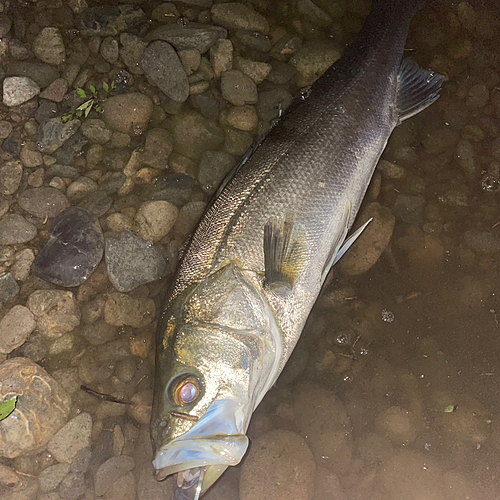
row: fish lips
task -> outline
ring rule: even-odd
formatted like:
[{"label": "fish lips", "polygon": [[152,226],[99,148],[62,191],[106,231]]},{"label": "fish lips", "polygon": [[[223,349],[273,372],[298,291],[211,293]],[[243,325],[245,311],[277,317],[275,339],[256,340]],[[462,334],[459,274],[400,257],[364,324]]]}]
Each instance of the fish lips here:
[{"label": "fish lips", "polygon": [[246,452],[249,442],[248,438],[245,434],[247,424],[242,405],[233,400],[216,400],[210,406],[203,417],[187,432],[161,447],[158,451],[153,461],[153,465],[156,471],[155,475],[156,479],[161,480],[171,474],[201,467],[206,467],[207,471],[203,480],[203,492],[214,483],[227,467],[237,465],[241,460]]}]

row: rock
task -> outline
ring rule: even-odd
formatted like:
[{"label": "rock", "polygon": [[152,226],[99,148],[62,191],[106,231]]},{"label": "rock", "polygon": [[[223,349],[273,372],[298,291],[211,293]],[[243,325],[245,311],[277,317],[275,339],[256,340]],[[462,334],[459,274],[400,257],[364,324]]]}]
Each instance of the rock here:
[{"label": "rock", "polygon": [[285,500],[293,498],[295,500],[310,500],[314,490],[314,479],[316,467],[311,453],[305,441],[296,433],[284,430],[274,430],[253,441],[251,448],[241,468],[240,481],[240,500]]},{"label": "rock", "polygon": [[38,149],[43,153],[51,154],[58,150],[68,139],[74,135],[79,128],[81,124],[80,120],[74,119],[64,123],[60,117],[52,118],[41,123],[39,127],[39,132]]},{"label": "rock", "polygon": [[141,160],[146,164],[152,167],[160,170],[168,168],[168,159],[173,150],[173,137],[166,129],[160,128],[154,128],[149,130],[147,134],[144,149],[144,153]]},{"label": "rock", "polygon": [[36,327],[36,323],[34,315],[29,310],[29,309],[21,305],[16,305],[10,309],[0,321],[0,354],[8,354],[25,342]]},{"label": "rock", "polygon": [[478,172],[478,167],[476,163],[476,156],[475,149],[471,142],[467,140],[460,140],[455,150],[456,161],[460,166],[468,179],[473,180]]},{"label": "rock", "polygon": [[235,159],[229,154],[223,151],[205,151],[200,161],[198,177],[198,181],[203,190],[212,195],[217,189],[227,174],[235,167],[236,163]]},{"label": "rock", "polygon": [[331,17],[322,9],[318,6],[311,0],[298,0],[297,5],[297,9],[300,15],[305,17],[309,19],[314,24],[320,26],[326,26],[331,25],[333,21]]},{"label": "rock", "polygon": [[128,413],[139,423],[143,425],[148,424],[151,420],[153,394],[153,390],[146,390],[136,393],[132,398],[132,404],[128,406]]},{"label": "rock", "polygon": [[247,131],[251,131],[257,128],[258,122],[258,117],[254,106],[237,106],[230,109],[227,116],[227,120],[230,125],[237,129]]},{"label": "rock", "polygon": [[465,245],[476,252],[484,254],[494,254],[500,251],[500,237],[493,231],[486,229],[473,228],[475,229],[470,229],[464,232],[463,239]]},{"label": "rock", "polygon": [[104,239],[101,227],[95,216],[87,210],[77,207],[70,207],[55,218],[50,229],[49,239],[35,260],[33,266],[33,271],[35,275],[45,280],[58,285],[68,287],[77,286],[84,282],[92,274],[103,257],[104,249]]},{"label": "rock", "polygon": [[200,52],[196,49],[184,49],[186,50],[179,51],[178,55],[184,70],[188,76],[194,74],[198,69],[200,65],[201,61],[201,56]]},{"label": "rock", "polygon": [[118,41],[111,37],[106,37],[102,42],[100,46],[100,53],[104,60],[111,64],[117,62],[119,55],[119,50]]},{"label": "rock", "polygon": [[343,491],[337,476],[327,469],[319,466],[316,471],[315,482],[314,495],[312,500],[349,500]]},{"label": "rock", "polygon": [[175,150],[178,153],[189,158],[198,159],[204,151],[218,149],[224,142],[224,134],[222,130],[219,126],[208,120],[196,112],[188,111],[188,112],[173,116],[170,121],[171,130],[174,138]]},{"label": "rock", "polygon": [[257,114],[261,120],[268,122],[278,118],[288,107],[291,103],[293,98],[290,92],[282,88],[267,90],[260,93],[256,107]]},{"label": "rock", "polygon": [[94,489],[97,496],[102,496],[111,488],[113,484],[134,468],[135,462],[133,458],[125,455],[113,457],[102,464],[96,471],[94,485]]},{"label": "rock", "polygon": [[81,315],[72,292],[67,291],[57,290],[37,290],[28,297],[27,306],[36,318],[38,331],[47,338],[51,339],[55,339],[72,330],[80,324],[80,319]]},{"label": "rock", "polygon": [[111,139],[112,133],[106,126],[103,120],[97,119],[91,119],[87,118],[82,124],[81,129],[82,134],[89,139],[91,143],[101,144],[102,145],[107,143]]},{"label": "rock", "polygon": [[449,150],[451,150],[455,147],[459,140],[460,136],[458,132],[449,128],[445,128],[436,131],[427,137],[423,142],[424,149],[426,153],[433,155],[438,155],[444,153]]},{"label": "rock", "polygon": [[40,105],[35,113],[35,120],[39,123],[49,120],[57,115],[57,104],[47,100],[43,100],[45,101],[40,101]]},{"label": "rock", "polygon": [[23,76],[12,76],[4,79],[3,84],[3,102],[6,106],[11,107],[18,106],[28,101],[40,93],[40,88],[38,84],[30,78]]},{"label": "rock", "polygon": [[[109,278],[114,287],[121,292],[127,292],[132,290],[143,284],[155,281],[163,276],[166,268],[166,264],[165,260],[158,250],[140,238],[127,231],[120,232],[120,239],[106,238],[106,264]],[[140,259],[136,259],[138,255],[142,255]]]},{"label": "rock", "polygon": [[10,30],[12,25],[12,21],[11,20],[6,14],[2,13],[1,15],[0,13],[0,38],[3,38]]},{"label": "rock", "polygon": [[267,34],[269,31],[269,23],[265,18],[250,7],[240,3],[220,3],[212,6],[211,11],[211,17],[213,22],[228,29],[239,29],[257,31]]},{"label": "rock", "polygon": [[141,63],[147,44],[142,38],[128,33],[122,33],[120,36],[121,47],[119,52],[122,60],[126,65],[129,71],[133,74],[142,74]]},{"label": "rock", "polygon": [[45,88],[56,79],[60,76],[56,68],[45,63],[39,62],[17,61],[10,64],[8,68],[8,72],[9,76],[19,76],[28,77],[36,83],[41,88]]},{"label": "rock", "polygon": [[218,39],[227,38],[227,32],[224,28],[217,26],[212,26],[204,24],[188,22],[182,25],[176,24],[165,24],[153,30],[145,37],[146,41],[162,40],[171,44],[177,51],[193,49],[197,50],[202,54],[206,52],[209,48],[215,44]]},{"label": "rock", "polygon": [[92,36],[96,35],[102,37],[111,36],[115,36],[124,31],[130,33],[139,35],[143,34],[148,25],[148,19],[145,13],[138,5],[130,4],[117,5],[119,6],[105,5],[100,5],[89,8],[84,11],[77,18],[76,23],[80,30],[82,36]]},{"label": "rock", "polygon": [[244,155],[248,150],[253,143],[253,136],[248,132],[229,128],[225,130],[225,139],[224,150],[231,155],[236,156]]},{"label": "rock", "polygon": [[137,496],[139,500],[174,500],[174,491],[175,477],[174,475],[167,477],[167,479],[163,481],[157,481],[154,476],[153,467],[149,461],[143,464],[139,470],[138,475]]},{"label": "rock", "polygon": [[59,485],[63,479],[68,473],[70,469],[70,465],[65,463],[61,463],[46,468],[39,474],[38,478],[40,486],[40,490],[43,492],[50,492],[56,489]]},{"label": "rock", "polygon": [[66,56],[64,42],[60,32],[56,27],[45,27],[35,38],[33,44],[33,51],[36,57],[42,61],[49,64],[58,65],[64,62]]},{"label": "rock", "polygon": [[394,214],[397,220],[401,221],[407,224],[419,225],[423,223],[424,217],[425,199],[421,196],[412,196],[400,193],[399,193],[396,199],[393,209]]},{"label": "rock", "polygon": [[157,200],[159,201],[149,201],[142,204],[139,208],[135,216],[135,220],[137,225],[137,233],[146,241],[157,242],[167,235],[173,226],[178,216],[178,210],[176,206],[167,201]]},{"label": "rock", "polygon": [[377,170],[381,172],[382,176],[389,179],[402,179],[406,177],[406,169],[403,167],[390,162],[386,160],[380,160],[377,166]]},{"label": "rock", "polygon": [[142,61],[142,67],[145,72],[164,93],[171,99],[177,102],[184,102],[189,97],[189,85],[186,73],[176,52],[170,44],[161,40],[153,41],[146,49]]},{"label": "rock", "polygon": [[8,137],[11,133],[13,129],[13,125],[9,122],[1,119],[0,124],[0,139],[4,139]]},{"label": "rock", "polygon": [[412,413],[405,409],[396,406],[392,406],[378,415],[376,422],[376,427],[378,431],[382,436],[387,437],[396,445],[406,445],[414,441],[417,435],[417,419]]},{"label": "rock", "polygon": [[230,70],[221,75],[221,92],[223,97],[228,101],[235,106],[242,106],[248,104],[253,104],[257,103],[258,99],[257,87],[254,81],[240,71],[236,70]]},{"label": "rock", "polygon": [[59,384],[38,365],[27,358],[11,358],[0,365],[0,400],[4,400],[7,396],[18,395],[16,408],[10,416],[0,422],[0,433],[3,437],[0,441],[0,456],[12,458],[38,450],[44,447],[51,438],[64,424],[70,409],[71,400]]},{"label": "rock", "polygon": [[36,236],[37,232],[36,227],[30,223],[23,217],[17,214],[8,214],[0,219],[0,245],[11,245],[30,242]]},{"label": "rock", "polygon": [[92,324],[88,323],[84,324],[80,331],[81,335],[92,345],[100,345],[106,343],[115,339],[118,333],[118,328],[112,325],[108,324],[102,320],[98,320],[93,322]]},{"label": "rock", "polygon": [[76,472],[70,472],[62,481],[59,486],[59,494],[62,499],[67,500],[76,500],[82,496],[86,492],[86,487],[84,474]]},{"label": "rock", "polygon": [[21,182],[22,178],[23,171],[23,167],[20,161],[6,161],[0,168],[0,194],[8,196],[14,194],[17,190]]},{"label": "rock", "polygon": [[281,61],[273,60],[271,63],[272,68],[267,76],[267,80],[277,85],[283,85],[291,81],[295,76],[297,72],[296,69],[288,64]]},{"label": "rock", "polygon": [[349,470],[352,453],[352,442],[351,425],[342,403],[333,392],[322,386],[308,382],[304,382],[294,388],[293,406],[296,426],[299,432],[306,440],[316,462],[338,474]]},{"label": "rock", "polygon": [[216,77],[218,77],[224,72],[232,69],[233,61],[233,46],[231,41],[227,39],[219,39],[215,44],[210,50],[210,60]]},{"label": "rock", "polygon": [[300,87],[311,85],[341,56],[341,50],[337,43],[330,40],[313,40],[305,43],[293,56],[290,60],[290,64],[295,67],[298,73],[297,78],[297,85]]},{"label": "rock", "polygon": [[82,176],[70,184],[67,189],[66,192],[67,197],[73,202],[77,202],[85,198],[98,189],[98,184],[93,180],[86,176]]},{"label": "rock", "polygon": [[20,158],[23,165],[29,168],[35,168],[39,166],[43,165],[43,158],[41,153],[37,149],[37,145],[33,142],[26,142],[23,147],[21,151]]},{"label": "rock", "polygon": [[19,286],[13,277],[10,272],[2,272],[0,275],[0,303],[7,302],[14,298],[18,295],[20,290]]},{"label": "rock", "polygon": [[33,55],[28,45],[16,39],[9,39],[9,52],[13,59],[19,60],[23,60],[30,59]]},{"label": "rock", "polygon": [[10,270],[12,275],[16,281],[25,281],[29,276],[32,264],[34,260],[35,256],[33,250],[29,248],[20,251],[16,253],[14,257],[15,261]]},{"label": "rock", "polygon": [[362,274],[369,270],[378,260],[389,243],[392,236],[395,223],[395,218],[390,209],[375,202],[366,207],[357,219],[361,224],[373,217],[373,219],[368,225],[358,239],[349,250],[342,258],[338,264],[344,273],[351,275],[357,275]]},{"label": "rock", "polygon": [[140,328],[149,325],[153,320],[155,316],[155,304],[151,299],[133,298],[121,293],[117,292],[109,295],[105,303],[104,314],[106,323],[120,327],[128,325],[136,328]]},{"label": "rock", "polygon": [[488,102],[489,98],[489,92],[487,88],[484,84],[476,84],[471,87],[468,93],[466,101],[466,106],[473,108],[481,108],[485,106]]},{"label": "rock", "polygon": [[176,234],[181,236],[182,238],[187,236],[193,232],[205,211],[207,206],[205,202],[201,201],[194,201],[188,203],[182,207],[180,211],[174,227]]},{"label": "rock", "polygon": [[[253,80],[257,85],[263,82],[269,75],[272,70],[272,65],[265,62],[255,61],[238,56],[234,60],[234,68],[242,72]],[[294,69],[292,73],[295,73]],[[288,65],[285,66],[289,67]]]},{"label": "rock", "polygon": [[66,79],[62,78],[58,78],[52,82],[40,95],[41,98],[46,99],[58,103],[62,102],[63,99],[66,94],[68,87],[68,83]]},{"label": "rock", "polygon": [[113,130],[133,135],[139,135],[144,131],[153,113],[153,103],[150,98],[143,94],[136,92],[134,93],[129,93],[113,96],[107,99],[103,104],[103,117],[108,126]]},{"label": "rock", "polygon": [[71,463],[77,455],[79,451],[91,445],[92,418],[90,414],[86,413],[81,413],[70,421],[55,434],[48,444],[48,450],[58,462]]},{"label": "rock", "polygon": [[70,205],[69,201],[63,193],[57,189],[50,187],[41,187],[37,188],[31,188],[24,191],[18,196],[18,205],[32,215],[41,218],[50,217],[54,217],[58,215]]},{"label": "rock", "polygon": [[276,59],[280,61],[285,61],[289,59],[291,55],[295,54],[301,47],[303,42],[299,36],[289,34],[282,37],[277,42],[273,47],[271,51],[271,55]]}]

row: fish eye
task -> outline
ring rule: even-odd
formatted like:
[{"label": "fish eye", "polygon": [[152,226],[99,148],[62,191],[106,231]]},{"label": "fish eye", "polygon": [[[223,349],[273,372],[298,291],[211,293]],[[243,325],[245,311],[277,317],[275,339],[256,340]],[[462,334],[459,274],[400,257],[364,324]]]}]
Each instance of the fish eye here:
[{"label": "fish eye", "polygon": [[201,392],[200,383],[197,377],[190,375],[183,375],[177,378],[169,385],[169,392],[170,398],[176,405],[181,406],[193,403],[199,396]]}]

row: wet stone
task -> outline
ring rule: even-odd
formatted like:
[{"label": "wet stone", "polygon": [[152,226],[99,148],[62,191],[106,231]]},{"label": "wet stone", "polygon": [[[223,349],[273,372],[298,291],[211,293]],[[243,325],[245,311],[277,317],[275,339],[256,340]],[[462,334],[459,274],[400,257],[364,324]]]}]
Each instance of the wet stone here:
[{"label": "wet stone", "polygon": [[104,240],[102,230],[95,216],[86,210],[78,207],[70,207],[53,220],[49,235],[49,239],[35,260],[33,266],[33,271],[36,276],[60,286],[76,286],[84,282],[96,268],[102,258],[104,250]]},{"label": "wet stone", "polygon": [[269,81],[277,85],[282,85],[288,83],[297,73],[296,69],[292,66],[281,61],[272,60],[271,63],[272,68],[266,78]]},{"label": "wet stone", "polygon": [[48,450],[58,462],[71,463],[75,458],[80,450],[91,445],[92,418],[90,414],[86,413],[82,413],[70,421],[55,434],[48,444]]},{"label": "wet stone", "polygon": [[29,276],[31,270],[31,266],[34,260],[35,256],[33,250],[29,248],[20,251],[16,253],[14,257],[15,261],[10,270],[13,276],[16,281],[25,281]]},{"label": "wet stone", "polygon": [[261,33],[257,31],[247,30],[238,30],[235,34],[236,39],[243,45],[249,49],[261,52],[269,52],[271,48],[271,42],[269,38],[266,34]]},{"label": "wet stone", "polygon": [[42,61],[49,64],[58,65],[64,62],[66,57],[64,44],[62,36],[59,30],[54,27],[45,27],[35,39],[33,43],[33,51],[36,57]]},{"label": "wet stone", "polygon": [[400,193],[397,197],[393,210],[396,219],[408,224],[418,225],[423,223],[424,217],[425,199],[421,196],[412,196]]},{"label": "wet stone", "polygon": [[106,100],[103,105],[103,119],[111,129],[120,132],[135,135],[142,133],[145,129],[153,113],[153,103],[150,98],[143,94],[139,93],[127,93],[122,95],[113,96]]},{"label": "wet stone", "polygon": [[30,295],[27,302],[27,306],[36,318],[38,331],[47,338],[52,339],[58,338],[70,331],[80,324],[80,313],[73,294],[69,291],[55,290],[37,290]]},{"label": "wet stone", "polygon": [[0,321],[0,354],[8,354],[25,342],[36,327],[36,322],[33,314],[24,306],[20,305],[16,305],[8,311]]},{"label": "wet stone", "polygon": [[219,4],[215,4],[211,9],[211,13],[212,21],[216,24],[224,27],[228,29],[235,29],[252,30],[264,33],[269,33],[269,23],[264,17],[253,9],[241,3],[221,3]]},{"label": "wet stone", "polygon": [[56,117],[57,113],[57,103],[46,100],[42,100],[44,101],[40,101],[40,104],[35,114],[35,119],[39,124],[52,118]]},{"label": "wet stone", "polygon": [[102,499],[106,500],[135,500],[136,496],[135,479],[134,475],[131,471],[119,479],[114,482],[110,487]]},{"label": "wet stone", "polygon": [[145,51],[142,61],[142,67],[145,72],[153,80],[160,90],[164,92],[169,98],[177,102],[183,102],[189,97],[189,85],[186,73],[177,54],[171,45],[164,41],[158,40],[151,43]]},{"label": "wet stone", "polygon": [[15,280],[10,272],[2,272],[0,275],[0,303],[8,302],[10,300],[14,298],[18,295],[20,290],[19,286]]},{"label": "wet stone", "polygon": [[128,296],[122,293],[117,292],[110,294],[105,304],[104,315],[106,323],[117,326],[131,326],[135,328],[140,328],[149,325],[154,319],[156,310],[154,302],[150,299],[134,298]]},{"label": "wet stone", "polygon": [[98,189],[98,184],[93,180],[86,176],[82,176],[70,184],[67,189],[66,192],[67,197],[74,203],[79,201],[85,198],[92,193]]},{"label": "wet stone", "polygon": [[10,30],[12,25],[12,21],[11,20],[6,14],[2,13],[0,15],[0,38],[3,38]]},{"label": "wet stone", "polygon": [[18,196],[18,202],[19,206],[32,215],[40,218],[51,217],[55,217],[71,205],[65,195],[59,190],[52,187],[40,187],[27,189]]},{"label": "wet stone", "polygon": [[[163,200],[171,203],[180,208],[191,200],[194,186],[194,182],[192,177],[181,173],[177,173],[160,177],[156,180],[155,189],[152,195],[153,200]],[[184,159],[190,161],[190,160],[186,158]]]},{"label": "wet stone", "polygon": [[80,449],[76,455],[71,463],[71,472],[78,472],[85,473],[89,468],[92,456],[92,449],[89,447],[85,447]]},{"label": "wet stone", "polygon": [[216,97],[215,97],[209,92],[205,92],[195,95],[190,95],[189,101],[192,107],[202,115],[209,120],[214,121],[218,121],[219,115],[219,103]]},{"label": "wet stone", "polygon": [[38,151],[35,143],[31,142],[27,142],[23,147],[20,154],[20,158],[22,163],[25,167],[31,168],[35,168],[39,166],[43,165],[43,159],[42,154]]},{"label": "wet stone", "polygon": [[62,481],[59,486],[58,492],[62,500],[76,500],[84,494],[86,490],[86,487],[84,474],[76,472],[70,472]]},{"label": "wet stone", "polygon": [[40,62],[16,61],[9,65],[8,72],[10,76],[14,76],[18,75],[27,77],[34,81],[41,88],[47,87],[51,83],[60,76],[56,68],[45,63]]},{"label": "wet stone", "polygon": [[30,78],[23,76],[6,77],[3,82],[3,102],[6,106],[11,107],[18,106],[28,101],[40,93],[40,88],[38,84]]},{"label": "wet stone", "polygon": [[54,465],[43,470],[40,474],[38,478],[40,486],[40,490],[43,492],[49,492],[54,491],[68,473],[70,469],[69,464],[62,463]]},{"label": "wet stone", "polygon": [[210,194],[214,193],[225,177],[236,164],[235,159],[229,154],[223,151],[206,151],[203,155],[200,161],[198,180],[203,190]]},{"label": "wet stone", "polygon": [[259,95],[258,101],[256,105],[256,110],[260,119],[267,122],[276,119],[285,111],[292,101],[293,97],[287,90],[279,88],[261,92]]},{"label": "wet stone", "polygon": [[202,201],[195,201],[188,203],[182,207],[174,227],[176,234],[185,237],[193,232],[206,209],[206,203]]},{"label": "wet stone", "polygon": [[166,24],[151,31],[145,38],[147,41],[162,40],[171,44],[177,51],[195,49],[204,54],[209,48],[215,44],[218,39],[227,37],[227,31],[223,28],[219,26],[212,26],[204,24],[187,22],[185,25],[171,24]]},{"label": "wet stone", "polygon": [[0,194],[5,195],[10,195],[14,194],[17,190],[20,184],[22,179],[23,169],[22,165],[20,161],[8,161],[3,164],[0,168]]},{"label": "wet stone", "polygon": [[[120,235],[120,239],[106,238],[106,262],[109,278],[114,287],[121,292],[127,292],[132,290],[143,284],[154,281],[162,277],[166,268],[166,264],[165,260],[158,250],[140,238],[127,231],[123,231]],[[140,260],[136,257],[140,255]]]},{"label": "wet stone", "polygon": [[143,162],[152,167],[158,169],[164,169],[168,167],[168,159],[173,150],[173,137],[166,129],[160,128],[154,128],[148,131],[146,138],[143,157],[142,158]]},{"label": "wet stone", "polygon": [[216,77],[218,77],[224,72],[232,69],[233,61],[233,46],[231,41],[227,39],[219,39],[216,43],[210,50],[210,60]]},{"label": "wet stone", "polygon": [[445,128],[436,131],[423,141],[423,145],[426,152],[433,155],[436,155],[447,152],[449,150],[455,147],[459,139],[459,133],[449,128]]},{"label": "wet stone", "polygon": [[246,75],[250,77],[256,84],[262,83],[270,73],[272,69],[271,64],[265,62],[255,61],[238,56],[234,60],[234,68],[241,71]]},{"label": "wet stone", "polygon": [[228,101],[235,106],[242,106],[246,104],[255,104],[258,100],[257,88],[254,81],[240,71],[236,70],[230,70],[221,75],[221,92],[223,97]]},{"label": "wet stone", "polygon": [[58,103],[62,102],[68,88],[68,83],[66,79],[62,78],[57,78],[45,89],[41,92],[40,97],[44,99]]},{"label": "wet stone", "polygon": [[25,44],[20,41],[16,39],[11,39],[9,42],[9,52],[12,58],[20,61],[28,59],[32,57],[32,53],[29,47],[29,45]]},{"label": "wet stone", "polygon": [[17,214],[7,214],[0,221],[0,245],[10,245],[30,242],[36,236],[37,232],[36,227],[30,223],[23,217]]},{"label": "wet stone", "polygon": [[159,200],[157,201],[149,201],[142,204],[139,208],[136,214],[135,219],[138,234],[146,241],[157,242],[167,235],[173,226],[178,216],[178,211],[177,207],[168,201]]},{"label": "wet stone", "polygon": [[1,119],[0,124],[0,139],[4,139],[8,137],[11,133],[13,129],[13,125],[9,122]]},{"label": "wet stone", "polygon": [[82,124],[80,131],[84,136],[88,138],[91,143],[95,143],[103,145],[107,143],[111,139],[112,133],[106,126],[105,121],[98,119],[91,119],[87,118]]},{"label": "wet stone", "polygon": [[91,193],[82,200],[79,205],[82,208],[92,213],[97,217],[103,216],[111,207],[112,203],[112,199],[108,195],[108,193],[102,190],[98,190]]},{"label": "wet stone", "polygon": [[100,345],[108,342],[115,339],[118,333],[118,327],[108,324],[102,320],[98,320],[93,322],[92,324],[88,323],[84,324],[81,329],[80,333],[90,344],[95,345]]},{"label": "wet stone", "polygon": [[56,151],[69,139],[74,135],[79,128],[81,124],[80,120],[74,119],[64,123],[60,117],[52,118],[41,123],[39,127],[39,134],[38,147],[41,152],[50,154]]},{"label": "wet stone", "polygon": [[179,58],[184,69],[187,75],[191,75],[197,71],[200,65],[201,61],[201,55],[199,51],[195,49],[185,49],[187,50],[179,51],[178,54]]},{"label": "wet stone", "polygon": [[37,364],[25,358],[14,358],[4,362],[0,366],[0,400],[5,400],[7,395],[18,394],[19,396],[16,406],[16,410],[8,417],[0,422],[0,432],[3,436],[0,442],[0,456],[12,458],[43,448],[52,437],[64,424],[70,409],[71,400],[58,383]]},{"label": "wet stone", "polygon": [[128,33],[122,33],[120,36],[120,42],[121,46],[120,51],[120,56],[122,60],[126,65],[131,74],[142,74],[141,63],[147,44],[142,38]]},{"label": "wet stone", "polygon": [[122,454],[121,456],[113,457],[102,464],[96,471],[94,485],[94,489],[97,496],[102,496],[109,490],[114,483],[134,468],[135,462],[133,458]]},{"label": "wet stone", "polygon": [[463,235],[463,239],[466,246],[478,253],[489,254],[497,253],[500,249],[500,237],[495,233],[489,230],[475,229],[469,229]]}]

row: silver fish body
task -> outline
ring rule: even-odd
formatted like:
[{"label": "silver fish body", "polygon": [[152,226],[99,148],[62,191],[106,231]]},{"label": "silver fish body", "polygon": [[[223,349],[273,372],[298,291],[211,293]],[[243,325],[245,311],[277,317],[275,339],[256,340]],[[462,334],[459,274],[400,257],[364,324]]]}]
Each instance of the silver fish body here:
[{"label": "silver fish body", "polygon": [[[381,0],[369,16],[360,34],[341,59],[295,100],[261,143],[228,181],[203,217],[190,242],[179,268],[158,332],[156,385],[151,432],[157,449],[154,465],[160,477],[189,469],[204,468],[203,491],[229,466],[239,462],[247,447],[245,433],[252,413],[279,375],[298,340],[330,266],[338,257],[340,247],[355,218],[377,163],[391,133],[399,121],[415,114],[437,100],[442,77],[421,70],[415,63],[401,61],[411,18],[420,6],[421,1]],[[277,268],[286,281],[273,283],[269,266]],[[184,392],[195,395],[195,399],[186,401],[179,395]]]}]

